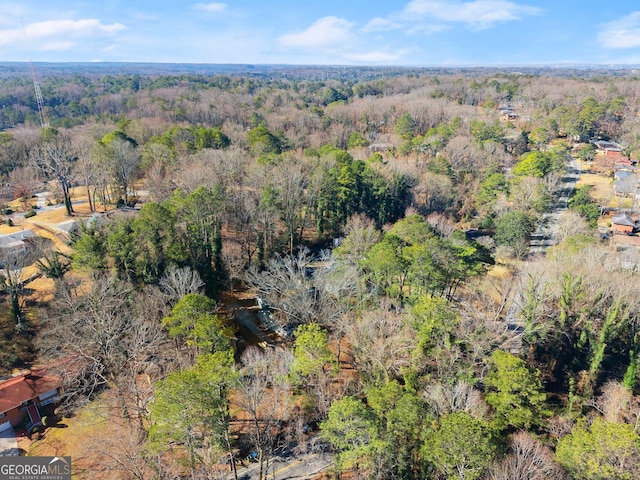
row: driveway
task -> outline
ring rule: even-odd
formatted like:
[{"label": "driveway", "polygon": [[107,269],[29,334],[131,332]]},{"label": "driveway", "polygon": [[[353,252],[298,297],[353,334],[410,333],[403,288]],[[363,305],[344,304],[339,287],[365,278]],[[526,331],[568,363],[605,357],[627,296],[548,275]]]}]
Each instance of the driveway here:
[{"label": "driveway", "polygon": [[[297,459],[292,457],[286,458],[276,457],[266,466],[262,477],[276,480],[308,479],[329,468],[334,464],[334,458],[333,454],[326,452],[317,452],[299,456]],[[242,468],[238,468],[238,478],[241,480],[258,480],[258,463],[252,463],[248,467]],[[234,474],[229,474],[226,479],[232,479]]]},{"label": "driveway", "polygon": [[15,432],[11,427],[10,429],[0,432],[0,456],[15,456],[19,455],[19,450]]}]

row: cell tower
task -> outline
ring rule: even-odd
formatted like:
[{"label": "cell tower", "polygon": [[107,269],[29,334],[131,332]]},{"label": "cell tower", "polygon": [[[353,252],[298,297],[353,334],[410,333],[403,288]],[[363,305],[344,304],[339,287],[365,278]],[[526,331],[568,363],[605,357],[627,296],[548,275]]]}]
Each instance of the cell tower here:
[{"label": "cell tower", "polygon": [[44,102],[40,86],[36,73],[35,66],[32,60],[31,61],[32,73],[35,92],[40,121],[42,129],[49,127],[49,123],[44,110]]},{"label": "cell tower", "polygon": [[[46,128],[50,126],[44,110],[44,102],[39,82],[37,78],[35,66],[32,59],[30,59],[32,74],[33,82],[35,93],[41,127]],[[25,40],[27,40],[26,29],[23,20],[22,22],[23,29]]]}]

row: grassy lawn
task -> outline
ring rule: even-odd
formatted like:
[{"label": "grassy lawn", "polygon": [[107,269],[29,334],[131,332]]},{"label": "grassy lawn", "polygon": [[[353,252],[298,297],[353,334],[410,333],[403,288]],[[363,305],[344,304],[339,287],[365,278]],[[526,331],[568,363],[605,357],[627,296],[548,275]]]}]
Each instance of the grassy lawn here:
[{"label": "grassy lawn", "polygon": [[608,198],[612,195],[613,181],[611,177],[602,174],[586,173],[582,173],[576,185],[577,188],[586,185],[588,185],[592,187],[590,192],[593,197],[599,199]]},{"label": "grassy lawn", "polygon": [[19,225],[9,226],[5,224],[0,224],[0,234],[4,235],[13,233],[24,230],[24,229],[26,229]]},{"label": "grassy lawn", "polygon": [[115,418],[113,414],[114,410],[112,400],[107,392],[94,401],[82,408],[72,418],[63,418],[57,426],[47,428],[42,438],[34,441],[24,438],[19,441],[19,447],[25,450],[27,456],[72,456],[72,462],[73,478],[85,478],[89,479],[98,478],[105,480],[128,478],[124,471],[119,470],[116,463],[111,455],[121,455],[126,448],[125,444],[114,444],[120,440],[129,438],[130,431],[121,419]]},{"label": "grassy lawn", "polygon": [[28,456],[71,455],[75,460],[80,461],[91,453],[87,451],[87,439],[101,432],[106,434],[107,419],[99,413],[102,408],[99,400],[88,405],[82,409],[73,418],[63,418],[56,427],[48,428],[40,440],[32,441],[27,439],[23,440]]}]

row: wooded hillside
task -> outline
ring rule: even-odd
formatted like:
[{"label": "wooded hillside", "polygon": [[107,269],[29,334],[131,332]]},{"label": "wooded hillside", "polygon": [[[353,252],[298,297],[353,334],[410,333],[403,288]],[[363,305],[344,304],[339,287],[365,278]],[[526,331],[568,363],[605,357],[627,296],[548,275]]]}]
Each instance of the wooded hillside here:
[{"label": "wooded hillside", "polygon": [[[112,469],[114,478],[219,478],[236,473],[242,459],[256,459],[259,479],[266,478],[276,459],[326,450],[336,455],[331,475],[365,478],[558,479],[631,479],[640,477],[639,294],[637,250],[616,251],[608,239],[612,213],[626,213],[636,222],[636,196],[613,195],[614,160],[592,142],[615,141],[633,176],[640,153],[639,80],[626,73],[410,69],[275,69],[245,73],[49,73],[41,78],[48,128],[38,128],[37,102],[29,78],[12,75],[0,78],[0,162],[7,224],[52,229],[72,250],[64,252],[51,241],[34,241],[26,255],[1,251],[5,268],[0,275],[7,305],[2,320],[0,371],[52,363],[64,371],[65,394],[59,413],[80,412],[95,403],[108,406],[109,420],[124,424],[132,437],[125,443],[107,442],[92,461]],[[32,195],[46,190],[76,227],[67,235],[32,207]],[[566,179],[574,164],[604,179],[601,194]],[[23,273],[38,259],[40,273],[51,279],[49,297],[35,295]],[[542,238],[548,242],[535,251],[533,241]]]}]

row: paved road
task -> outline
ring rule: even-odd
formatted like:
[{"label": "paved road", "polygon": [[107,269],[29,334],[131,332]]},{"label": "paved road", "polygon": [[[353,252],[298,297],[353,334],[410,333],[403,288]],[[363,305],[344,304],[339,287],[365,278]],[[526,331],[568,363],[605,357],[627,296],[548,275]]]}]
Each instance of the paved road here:
[{"label": "paved road", "polygon": [[536,229],[531,236],[530,243],[530,254],[544,254],[547,248],[556,244],[557,240],[555,238],[561,214],[567,210],[569,198],[573,195],[577,182],[581,173],[581,169],[577,160],[570,157],[566,174],[562,177],[554,198],[554,204],[551,211],[544,213]]},{"label": "paved road", "polygon": [[[41,192],[35,194],[38,199],[37,202],[37,213],[42,213],[64,208],[64,205],[59,204],[49,205],[46,204],[48,197],[52,195],[51,192]],[[16,212],[11,215],[12,218],[24,218],[24,214],[27,212]],[[87,200],[79,200],[71,202],[73,206],[82,204],[87,203]]]},{"label": "paved road", "polygon": [[8,428],[10,429],[0,432],[0,456],[15,456],[19,455],[19,450],[15,432],[12,428]]},{"label": "paved road", "polygon": [[[332,466],[334,462],[333,454],[326,452],[319,452],[292,458],[277,458],[269,463],[268,472],[264,477],[270,480],[305,479],[309,479]],[[238,478],[241,480],[258,480],[258,465],[257,463],[238,470]],[[234,475],[230,475],[226,478],[232,479]]]},{"label": "paved road", "polygon": [[[568,209],[568,202],[574,191],[581,172],[580,165],[576,159],[568,157],[567,171],[561,180],[554,196],[554,204],[551,211],[544,213],[534,232],[531,236],[529,256],[545,255],[547,248],[557,244],[556,234],[561,215]],[[520,315],[520,313],[524,300],[521,283],[517,281],[513,288],[511,303],[504,318],[508,330],[514,334],[506,347],[513,353],[518,353],[522,347],[522,338],[525,333],[525,325]]]}]

